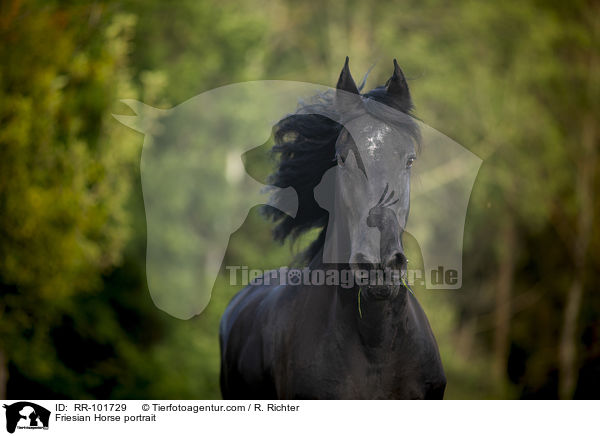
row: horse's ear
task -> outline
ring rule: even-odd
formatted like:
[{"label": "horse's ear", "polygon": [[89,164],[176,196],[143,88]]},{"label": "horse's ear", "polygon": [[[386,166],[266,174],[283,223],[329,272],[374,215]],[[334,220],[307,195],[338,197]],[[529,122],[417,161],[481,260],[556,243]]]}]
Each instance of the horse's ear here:
[{"label": "horse's ear", "polygon": [[349,110],[360,103],[360,95],[357,87],[351,75],[349,67],[349,59],[347,56],[346,58],[344,66],[340,74],[336,88],[336,105],[338,109],[342,113]]},{"label": "horse's ear", "polygon": [[395,58],[393,61],[394,65],[394,71],[392,75],[386,84],[386,92],[393,97],[403,100],[410,97],[408,85],[406,81],[405,77]]},{"label": "horse's ear", "polygon": [[359,94],[358,89],[351,75],[349,67],[349,57],[346,57],[345,63],[343,68],[340,74],[336,88],[336,89],[344,91],[355,94]]}]

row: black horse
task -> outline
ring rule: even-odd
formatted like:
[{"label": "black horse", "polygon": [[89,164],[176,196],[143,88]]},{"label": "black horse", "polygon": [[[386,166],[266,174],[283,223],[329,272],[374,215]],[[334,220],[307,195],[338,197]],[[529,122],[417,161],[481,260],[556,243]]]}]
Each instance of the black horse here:
[{"label": "black horse", "polygon": [[[405,282],[370,282],[349,289],[338,284],[259,284],[246,287],[233,298],[222,317],[220,328],[221,359],[221,390],[224,399],[443,399],[446,381],[437,345],[424,311]],[[294,238],[312,228],[322,228],[321,233],[303,255],[310,271],[351,271],[357,277],[365,272],[407,271],[401,236],[409,213],[410,171],[419,141],[419,130],[411,115],[412,103],[405,77],[394,59],[394,73],[385,85],[362,95],[352,78],[347,59],[334,92],[326,93],[299,107],[296,113],[282,119],[274,128],[275,152],[279,157],[277,170],[270,179],[273,184],[281,187],[292,186],[298,194],[299,206],[297,217],[292,218],[273,208],[264,210],[277,224],[273,233],[276,239]],[[327,194],[332,201],[327,211],[316,194],[326,178],[331,181]]]}]

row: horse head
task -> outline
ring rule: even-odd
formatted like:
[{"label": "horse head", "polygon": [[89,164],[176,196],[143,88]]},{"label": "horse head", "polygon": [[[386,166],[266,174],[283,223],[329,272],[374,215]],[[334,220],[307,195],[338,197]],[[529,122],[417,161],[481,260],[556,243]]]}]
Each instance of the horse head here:
[{"label": "horse head", "polygon": [[[335,152],[337,166],[334,184],[336,216],[335,226],[345,229],[348,242],[348,258],[350,266],[355,272],[379,270],[393,272],[399,277],[406,269],[407,262],[402,242],[402,234],[407,225],[410,205],[410,183],[411,167],[416,158],[416,145],[418,138],[418,131],[408,113],[412,107],[409,90],[404,76],[395,59],[393,73],[386,85],[375,89],[367,94],[361,95],[351,76],[347,58],[336,88],[336,104],[343,127],[336,143]],[[400,286],[387,283],[371,283],[363,288],[366,295],[383,298],[391,297],[398,293]]]}]

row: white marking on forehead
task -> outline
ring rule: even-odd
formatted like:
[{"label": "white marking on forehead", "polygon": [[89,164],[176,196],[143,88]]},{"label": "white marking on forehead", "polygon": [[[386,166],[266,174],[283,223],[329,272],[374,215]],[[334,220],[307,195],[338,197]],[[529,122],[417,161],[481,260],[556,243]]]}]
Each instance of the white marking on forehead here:
[{"label": "white marking on forehead", "polygon": [[385,125],[381,128],[375,129],[371,126],[366,126],[361,132],[367,134],[366,139],[366,144],[367,152],[369,156],[374,157],[376,152],[381,144],[383,143],[384,138],[391,130],[390,126]]}]

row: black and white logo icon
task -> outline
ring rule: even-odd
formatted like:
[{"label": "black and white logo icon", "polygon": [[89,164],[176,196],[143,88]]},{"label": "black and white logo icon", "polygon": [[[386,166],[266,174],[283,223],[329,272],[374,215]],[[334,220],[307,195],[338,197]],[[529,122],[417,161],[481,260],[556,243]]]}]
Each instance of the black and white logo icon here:
[{"label": "black and white logo icon", "polygon": [[50,411],[34,403],[23,401],[14,403],[11,405],[2,405],[6,410],[6,430],[10,433],[14,433],[16,429],[48,429],[50,415]]}]

